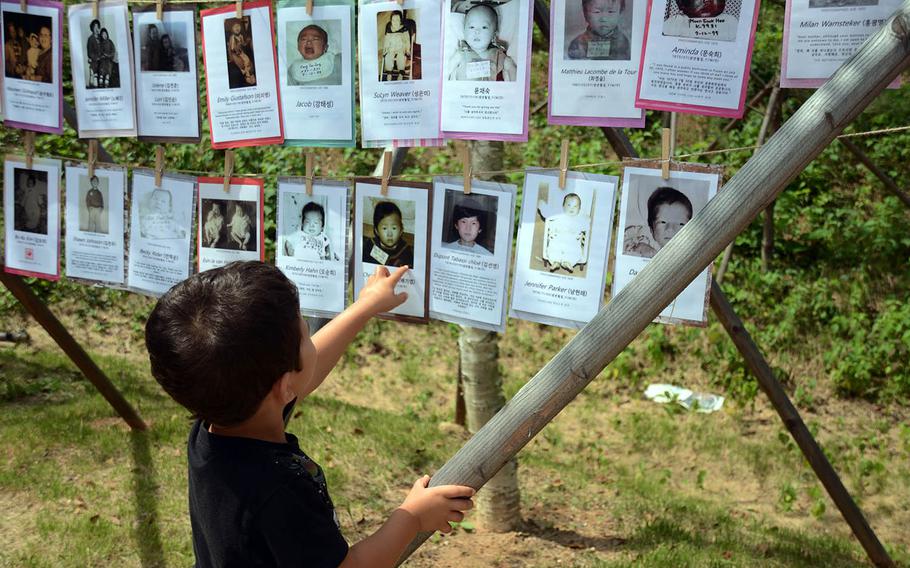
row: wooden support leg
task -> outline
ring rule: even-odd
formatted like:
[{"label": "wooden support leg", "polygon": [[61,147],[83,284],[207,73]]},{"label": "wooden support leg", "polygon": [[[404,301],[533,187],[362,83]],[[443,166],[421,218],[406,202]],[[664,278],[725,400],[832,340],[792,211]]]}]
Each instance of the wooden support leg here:
[{"label": "wooden support leg", "polygon": [[133,430],[147,430],[147,425],[106,376],[47,307],[28,287],[20,277],[4,272],[0,266],[0,280],[35,319],[48,333],[86,377]]},{"label": "wooden support leg", "polygon": [[889,175],[876,165],[868,156],[868,155],[855,144],[847,138],[839,138],[838,140],[865,166],[883,183],[885,189],[897,197],[908,207],[910,207],[910,194],[900,188]]},{"label": "wooden support leg", "polygon": [[803,453],[810,465],[872,561],[877,566],[894,566],[893,560],[889,556],[857,505],[843,484],[774,375],[772,370],[729,303],[717,282],[712,282],[710,301],[711,307],[731,338],[764,392],[768,397],[781,419]]}]

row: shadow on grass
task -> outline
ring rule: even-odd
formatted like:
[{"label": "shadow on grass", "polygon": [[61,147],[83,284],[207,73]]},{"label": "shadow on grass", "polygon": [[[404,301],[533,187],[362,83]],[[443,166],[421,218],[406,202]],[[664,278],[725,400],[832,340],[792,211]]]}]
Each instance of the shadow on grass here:
[{"label": "shadow on grass", "polygon": [[526,533],[561,546],[573,549],[593,549],[599,552],[609,552],[617,550],[627,541],[623,538],[618,536],[601,536],[595,537],[583,535],[571,530],[564,530],[560,528],[540,525],[532,519],[526,519],[522,525],[521,530]]},{"label": "shadow on grass", "polygon": [[136,517],[134,525],[133,536],[143,568],[156,568],[165,566],[165,557],[159,525],[158,506],[158,486],[155,469],[150,450],[149,433],[133,431],[130,433],[133,464],[133,495]]}]

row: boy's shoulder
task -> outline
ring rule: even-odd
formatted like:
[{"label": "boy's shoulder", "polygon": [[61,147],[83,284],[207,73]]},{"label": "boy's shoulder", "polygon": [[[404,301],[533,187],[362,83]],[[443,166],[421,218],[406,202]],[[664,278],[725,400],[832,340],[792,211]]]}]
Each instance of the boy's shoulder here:
[{"label": "boy's shoulder", "polygon": [[[255,565],[266,558],[279,565],[337,565],[347,553],[347,545],[339,530],[321,469],[300,450],[295,437],[289,434],[287,444],[282,444],[254,439],[223,436],[209,433],[201,421],[197,421],[191,430],[188,445],[190,514],[198,566],[220,565],[220,558],[242,558]],[[325,564],[307,562],[319,558],[331,560]],[[210,558],[208,562],[200,559],[200,555]]]}]

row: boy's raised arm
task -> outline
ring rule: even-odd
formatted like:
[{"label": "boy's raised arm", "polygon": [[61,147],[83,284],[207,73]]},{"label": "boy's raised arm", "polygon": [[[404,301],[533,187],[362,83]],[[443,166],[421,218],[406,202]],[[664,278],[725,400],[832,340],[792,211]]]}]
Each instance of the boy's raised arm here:
[{"label": "boy's raised arm", "polygon": [[317,352],[316,366],[312,380],[303,393],[297,393],[302,399],[320,385],[336,364],[357,333],[361,331],[370,318],[380,313],[389,311],[402,304],[407,298],[406,292],[395,294],[395,286],[409,269],[407,266],[399,267],[392,275],[385,266],[378,266],[373,275],[368,279],[357,300],[344,311],[313,335],[312,340]]}]

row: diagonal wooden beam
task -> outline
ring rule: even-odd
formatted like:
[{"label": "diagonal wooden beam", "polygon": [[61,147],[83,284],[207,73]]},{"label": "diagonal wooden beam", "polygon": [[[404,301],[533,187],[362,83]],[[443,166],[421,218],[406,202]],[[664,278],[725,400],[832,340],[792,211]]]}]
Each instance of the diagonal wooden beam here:
[{"label": "diagonal wooden beam", "polygon": [[873,162],[866,153],[850,140],[846,138],[838,138],[839,142],[845,146],[863,165],[881,181],[887,191],[891,193],[903,202],[908,207],[910,207],[910,195],[899,187],[889,175]]},{"label": "diagonal wooden beam", "polygon": [[[479,488],[513,457],[600,373],[696,276],[711,264],[724,246],[735,238],[863,109],[910,63],[910,0],[904,0],[897,12],[765,143],[725,186],[639,273],[631,285],[624,288],[566,345],[531,380],[432,477],[430,485],[458,484]],[[431,535],[423,532],[413,540],[399,561],[403,561]],[[870,558],[884,566],[892,564],[886,554]]]}]

